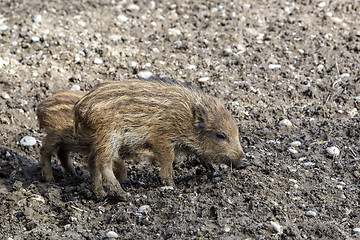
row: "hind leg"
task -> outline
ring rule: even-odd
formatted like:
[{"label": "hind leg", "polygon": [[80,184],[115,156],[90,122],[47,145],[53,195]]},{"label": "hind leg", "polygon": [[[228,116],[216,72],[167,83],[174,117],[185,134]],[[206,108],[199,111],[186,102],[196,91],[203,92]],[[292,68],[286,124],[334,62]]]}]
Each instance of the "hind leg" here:
[{"label": "hind leg", "polygon": [[57,149],[58,145],[58,142],[56,138],[50,135],[46,135],[48,136],[45,136],[42,142],[42,146],[40,150],[40,155],[42,166],[42,173],[45,180],[45,181],[52,182],[54,181],[53,173],[51,165],[51,157],[53,153]]},{"label": "hind leg", "polygon": [[91,181],[93,190],[96,197],[101,198],[105,197],[105,192],[102,185],[102,175],[99,168],[97,167],[96,160],[96,155],[94,151],[88,156],[88,165],[90,173]]},{"label": "hind leg", "polygon": [[127,172],[125,164],[123,160],[122,159],[118,159],[114,161],[113,166],[113,170],[114,174],[118,181],[122,181],[127,179]]},{"label": "hind leg", "polygon": [[73,175],[76,175],[75,169],[72,162],[70,158],[70,151],[65,148],[64,146],[60,146],[57,153],[58,158],[60,161],[62,165],[65,170]]}]

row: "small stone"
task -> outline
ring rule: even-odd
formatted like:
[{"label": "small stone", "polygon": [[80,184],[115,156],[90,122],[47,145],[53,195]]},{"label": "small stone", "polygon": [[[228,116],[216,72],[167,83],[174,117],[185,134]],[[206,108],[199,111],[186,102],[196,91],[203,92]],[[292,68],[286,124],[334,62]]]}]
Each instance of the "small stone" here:
[{"label": "small stone", "polygon": [[42,16],[40,15],[37,15],[33,16],[32,20],[34,23],[38,23],[42,22]]},{"label": "small stone", "polygon": [[332,17],[332,20],[336,23],[341,23],[344,21],[340,18],[336,17]]},{"label": "small stone", "polygon": [[75,55],[74,53],[74,58],[75,62],[80,62],[81,58],[80,59],[80,54],[76,53]]},{"label": "small stone", "polygon": [[270,69],[280,69],[281,67],[281,65],[279,64],[269,64],[268,67]]},{"label": "small stone", "polygon": [[150,1],[149,6],[150,9],[153,10],[156,8],[156,4],[155,1]]},{"label": "small stone", "polygon": [[126,15],[121,14],[117,16],[118,21],[122,23],[128,21],[128,17],[124,16]]},{"label": "small stone", "polygon": [[26,146],[32,146],[36,144],[36,139],[34,137],[30,136],[26,136],[24,137],[20,140],[20,144]]},{"label": "small stone", "polygon": [[170,186],[163,186],[159,188],[162,190],[174,190],[174,187]]},{"label": "small stone", "polygon": [[[194,70],[198,67],[195,65],[189,64],[187,67],[188,70]],[[360,100],[360,97],[359,98]]]},{"label": "small stone", "polygon": [[1,95],[2,98],[6,99],[10,99],[10,95],[8,93],[4,92],[2,92]]},{"label": "small stone", "polygon": [[106,237],[109,238],[118,238],[118,234],[117,233],[113,231],[110,231],[106,233]]},{"label": "small stone", "polygon": [[297,150],[291,147],[287,150],[291,153],[296,154],[299,152]]},{"label": "small stone", "polygon": [[271,221],[270,224],[271,224],[271,228],[274,232],[279,233],[281,234],[283,230],[281,225],[276,222]]},{"label": "small stone", "polygon": [[355,117],[358,113],[357,108],[354,108],[349,111],[348,112],[349,117],[351,118]]},{"label": "small stone", "polygon": [[139,214],[140,213],[148,214],[151,210],[150,206],[148,205],[144,205],[142,206],[138,209]]},{"label": "small stone", "polygon": [[284,119],[279,122],[279,126],[282,126],[291,127],[292,125],[291,121],[287,119]]},{"label": "small stone", "polygon": [[320,70],[322,70],[326,67],[322,64],[320,64],[316,67]]},{"label": "small stone", "polygon": [[354,227],[353,232],[358,233],[360,233],[360,227],[356,228],[355,229]]},{"label": "small stone", "polygon": [[147,79],[151,77],[152,75],[152,73],[148,71],[142,71],[137,74],[139,78]]},{"label": "small stone", "polygon": [[198,81],[199,82],[206,82],[210,80],[210,78],[208,77],[201,77],[203,78],[199,78]]},{"label": "small stone", "polygon": [[215,182],[217,182],[221,181],[221,178],[220,177],[216,177],[214,178]]},{"label": "small stone", "polygon": [[99,58],[94,58],[94,59],[93,63],[96,64],[102,64],[103,62],[103,60]]},{"label": "small stone", "polygon": [[301,142],[299,141],[293,141],[295,142],[291,142],[290,145],[290,146],[295,147],[297,147],[301,145]]},{"label": "small stone", "polygon": [[309,210],[311,211],[307,211],[305,214],[306,216],[313,217],[317,216],[317,213],[313,211]]},{"label": "small stone", "polygon": [[8,26],[4,24],[0,24],[0,31],[4,31],[8,29]]},{"label": "small stone", "polygon": [[79,91],[81,89],[79,85],[76,84],[72,86],[71,89],[73,91]]},{"label": "small stone", "polygon": [[134,4],[130,4],[126,9],[130,11],[139,11],[140,9],[140,7],[138,5]]},{"label": "small stone", "polygon": [[318,5],[318,7],[322,8],[326,6],[326,2],[320,2]]},{"label": "small stone", "polygon": [[179,29],[173,28],[172,28],[168,29],[169,36],[170,35],[176,36],[181,35],[181,31]]},{"label": "small stone", "polygon": [[339,156],[340,152],[339,148],[338,148],[334,146],[330,147],[329,146],[326,150],[328,154],[335,157]]},{"label": "small stone", "polygon": [[221,164],[219,165],[220,169],[225,170],[229,169],[228,168],[228,165],[224,164]]},{"label": "small stone", "polygon": [[224,231],[226,232],[230,232],[231,228],[227,225],[224,226]]},{"label": "small stone", "polygon": [[348,73],[344,73],[339,76],[342,78],[346,78],[350,77],[350,74]]},{"label": "small stone", "polygon": [[40,41],[40,38],[36,36],[33,36],[31,39],[32,42],[36,42]]},{"label": "small stone", "polygon": [[118,34],[113,34],[115,35],[111,35],[110,38],[113,42],[116,42],[121,40],[122,38],[122,36]]},{"label": "small stone", "polygon": [[65,37],[65,34],[63,32],[59,32],[58,35],[58,37],[63,38]]},{"label": "small stone", "polygon": [[138,66],[137,62],[133,61],[132,60],[129,64],[130,67],[134,69],[138,67]]},{"label": "small stone", "polygon": [[360,101],[360,96],[357,96],[355,97],[354,98],[355,101]]},{"label": "small stone", "polygon": [[304,165],[306,167],[310,167],[315,165],[315,163],[311,162],[305,162]]}]

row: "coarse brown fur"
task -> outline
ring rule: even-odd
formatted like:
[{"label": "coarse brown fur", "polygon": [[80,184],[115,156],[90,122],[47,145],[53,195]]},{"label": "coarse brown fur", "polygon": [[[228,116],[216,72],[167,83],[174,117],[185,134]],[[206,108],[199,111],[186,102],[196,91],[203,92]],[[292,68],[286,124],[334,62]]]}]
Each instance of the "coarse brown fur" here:
[{"label": "coarse brown fur", "polygon": [[[54,181],[53,173],[51,165],[51,157],[54,152],[57,152],[57,155],[64,169],[71,174],[76,175],[74,167],[70,157],[70,152],[87,154],[89,151],[91,145],[88,138],[84,135],[74,138],[74,134],[73,107],[78,100],[85,95],[85,92],[79,91],[61,91],[48,98],[39,104],[37,110],[37,115],[40,127],[44,129],[46,136],[44,137],[40,151],[42,166],[42,172],[43,176],[46,181]],[[114,170],[116,177],[120,180],[126,179],[126,169],[115,162]]]},{"label": "coarse brown fur", "polygon": [[88,161],[95,195],[101,196],[105,195],[102,185],[103,179],[109,188],[110,192],[120,197],[124,197],[125,192],[114,176],[112,168],[115,159],[122,159],[140,149],[147,149],[154,153],[155,157],[160,164],[160,175],[164,185],[174,185],[172,165],[176,155],[181,152],[196,154],[205,167],[209,167],[212,160],[238,166],[244,154],[239,141],[238,129],[230,113],[219,100],[197,89],[185,85],[176,81],[158,80],[127,79],[119,81],[109,81],[98,85],[76,103],[74,108],[75,118],[75,131],[92,137],[92,151]]}]

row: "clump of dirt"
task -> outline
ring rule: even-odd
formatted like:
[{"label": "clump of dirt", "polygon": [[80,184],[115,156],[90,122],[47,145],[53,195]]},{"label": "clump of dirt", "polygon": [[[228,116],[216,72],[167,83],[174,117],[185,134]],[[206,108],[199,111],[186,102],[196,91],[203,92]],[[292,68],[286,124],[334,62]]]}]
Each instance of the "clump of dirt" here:
[{"label": "clump of dirt", "polygon": [[[359,83],[360,41],[359,18],[360,4],[353,1],[303,1],[299,2],[273,1],[198,1],[194,2],[174,1],[57,1],[45,2],[37,0],[23,1],[4,0],[0,4],[0,130],[0,239],[105,239],[112,230],[121,239],[187,239],[210,238],[233,239],[354,239],[359,237],[360,127],[359,112],[360,90]],[[184,158],[174,165],[176,189],[161,188],[158,169],[149,163],[127,163],[129,178],[121,184],[129,194],[129,202],[119,202],[114,199],[96,200],[92,195],[88,172],[83,156],[73,156],[79,179],[66,174],[57,162],[53,163],[55,184],[41,181],[41,166],[39,160],[39,149],[43,135],[38,127],[35,113],[37,104],[58,90],[79,89],[86,91],[101,81],[149,75],[169,77],[194,84],[224,101],[237,120],[248,167],[242,170],[232,170],[224,165],[216,166],[216,173],[207,173],[195,159]],[[36,138],[36,145],[22,146],[19,141],[25,136]],[[336,151],[329,151],[329,147],[336,147]]]}]

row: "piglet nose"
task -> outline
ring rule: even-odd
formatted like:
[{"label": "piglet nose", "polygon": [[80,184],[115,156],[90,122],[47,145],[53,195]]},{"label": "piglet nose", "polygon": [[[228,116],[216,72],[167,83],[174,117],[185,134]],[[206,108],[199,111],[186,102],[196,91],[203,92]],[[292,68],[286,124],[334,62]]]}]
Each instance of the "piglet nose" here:
[{"label": "piglet nose", "polygon": [[246,168],[248,164],[246,163],[244,162],[246,161],[240,160],[235,164],[234,163],[234,168],[238,169],[242,169]]}]

